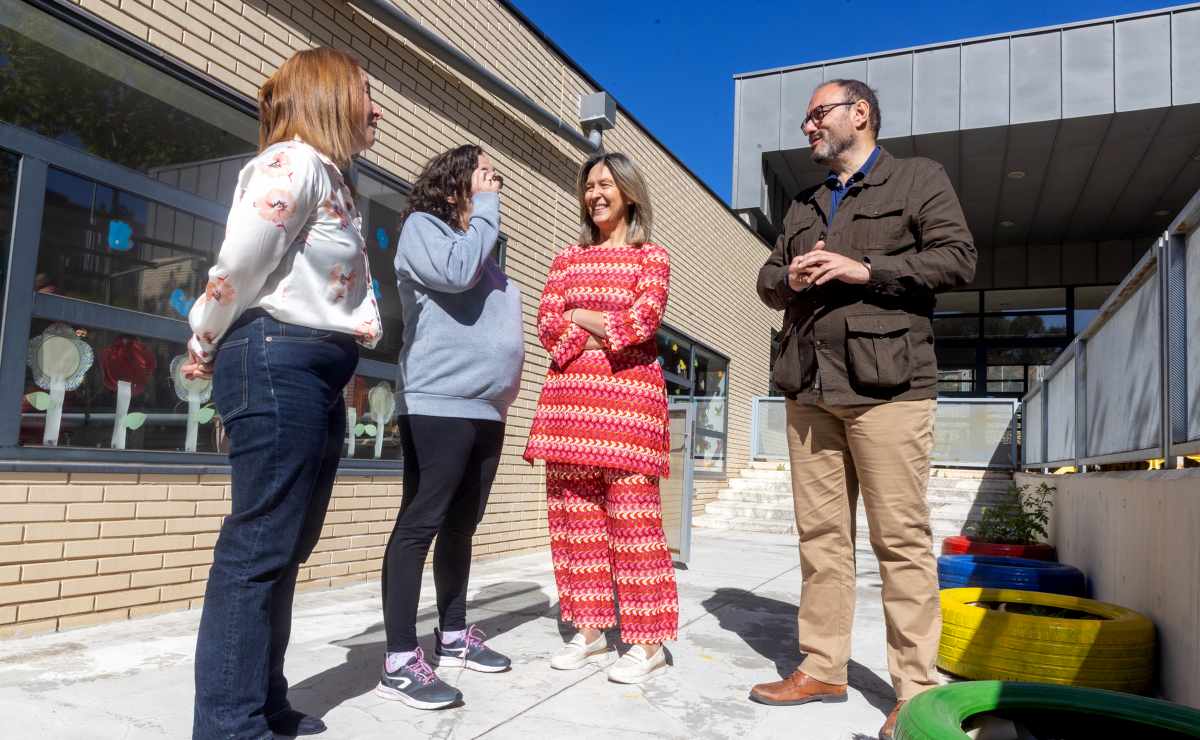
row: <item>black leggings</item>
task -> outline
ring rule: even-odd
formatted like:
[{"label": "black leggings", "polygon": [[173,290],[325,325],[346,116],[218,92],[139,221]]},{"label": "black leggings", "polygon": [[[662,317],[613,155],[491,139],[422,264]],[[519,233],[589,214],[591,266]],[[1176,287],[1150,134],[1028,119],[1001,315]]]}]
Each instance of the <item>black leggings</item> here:
[{"label": "black leggings", "polygon": [[490,489],[496,474],[504,438],[504,423],[499,421],[413,415],[401,416],[399,422],[403,451],[404,479],[402,504],[386,549],[382,575],[383,606],[388,652],[405,652],[417,649],[416,620],[423,568],[431,542],[437,536],[433,565],[440,625],[445,631],[466,629],[466,596],[472,556],[472,537],[484,513]]}]

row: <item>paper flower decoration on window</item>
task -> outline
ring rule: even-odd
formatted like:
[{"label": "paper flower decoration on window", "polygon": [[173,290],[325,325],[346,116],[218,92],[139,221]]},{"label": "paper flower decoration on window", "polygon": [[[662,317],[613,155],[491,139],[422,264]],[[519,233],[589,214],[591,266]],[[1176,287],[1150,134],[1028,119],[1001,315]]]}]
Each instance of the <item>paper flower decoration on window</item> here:
[{"label": "paper flower decoration on window", "polygon": [[169,304],[174,311],[185,318],[187,318],[191,309],[196,302],[195,298],[188,298],[182,289],[176,288],[171,293],[169,299]]},{"label": "paper flower decoration on window", "polygon": [[364,433],[375,436],[374,458],[381,458],[383,438],[386,425],[394,416],[396,409],[395,396],[389,383],[384,382],[376,385],[368,392],[368,408],[372,423],[356,425],[355,432],[356,436],[360,436]]},{"label": "paper flower decoration on window", "polygon": [[375,238],[380,250],[387,250],[389,245],[388,233],[384,227],[378,227],[375,231]]},{"label": "paper flower decoration on window", "polygon": [[114,449],[125,449],[126,429],[139,429],[147,417],[142,412],[128,413],[132,396],[142,393],[154,374],[157,366],[156,358],[143,343],[133,337],[120,337],[100,353],[102,380],[106,388],[117,393],[111,444]]},{"label": "paper flower decoration on window", "polygon": [[118,220],[109,221],[107,240],[107,244],[110,249],[114,251],[127,251],[131,249],[132,245],[132,228],[128,223]]},{"label": "paper flower decoration on window", "polygon": [[51,325],[40,335],[30,340],[27,352],[27,362],[31,370],[35,384],[47,393],[31,393],[25,398],[37,409],[46,411],[43,444],[49,446],[57,446],[65,391],[77,390],[94,361],[93,349],[78,336],[74,329],[64,323],[56,323]]},{"label": "paper flower decoration on window", "polygon": [[197,378],[190,379],[183,376],[182,368],[188,361],[188,356],[184,354],[173,357],[170,366],[170,375],[177,398],[188,403],[188,409],[185,446],[186,452],[195,452],[197,448],[198,426],[212,420],[216,410],[211,406],[202,406],[211,399],[212,385],[211,379]]}]

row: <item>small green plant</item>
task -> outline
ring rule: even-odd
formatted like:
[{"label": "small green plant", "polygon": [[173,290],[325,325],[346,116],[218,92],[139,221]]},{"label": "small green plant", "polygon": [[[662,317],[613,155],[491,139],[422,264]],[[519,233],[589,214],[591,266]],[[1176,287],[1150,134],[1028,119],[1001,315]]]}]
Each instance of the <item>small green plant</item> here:
[{"label": "small green plant", "polygon": [[781,472],[787,471],[786,470],[786,466],[782,463],[777,465],[776,471]]},{"label": "small green plant", "polygon": [[1042,482],[1033,493],[1028,493],[1029,485],[1018,486],[1014,483],[1009,486],[1007,500],[998,505],[984,508],[979,522],[968,525],[966,529],[969,536],[978,541],[997,544],[1030,545],[1037,543],[1047,535],[1045,528],[1049,521],[1049,513],[1052,506],[1051,496],[1057,488]]}]

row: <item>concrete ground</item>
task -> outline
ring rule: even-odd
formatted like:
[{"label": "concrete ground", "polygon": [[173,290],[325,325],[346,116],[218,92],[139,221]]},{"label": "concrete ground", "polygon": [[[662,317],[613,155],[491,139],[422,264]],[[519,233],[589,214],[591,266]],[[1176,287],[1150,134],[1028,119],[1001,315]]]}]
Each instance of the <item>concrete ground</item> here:
[{"label": "concrete ground", "polygon": [[[489,644],[514,659],[511,672],[486,675],[454,668],[439,674],[464,692],[465,704],[439,712],[419,711],[373,694],[385,649],[378,583],[298,595],[287,667],[293,706],[324,718],[330,729],[321,738],[363,740],[404,737],[522,739],[537,737],[604,738],[873,738],[895,699],[887,677],[878,572],[873,561],[860,562],[857,611],[848,703],[769,708],[746,700],[752,684],[790,674],[798,662],[795,615],[800,576],[794,536],[697,530],[689,568],[677,570],[681,602],[680,639],[667,647],[674,667],[639,687],[609,683],[600,667],[564,673],[549,668],[548,657],[570,633],[559,625],[549,555],[545,552],[482,562],[475,567],[468,615],[490,636]],[[0,643],[0,715],[5,717],[3,736],[49,740],[61,738],[184,738],[190,735],[192,704],[192,659],[199,612],[193,611]],[[427,572],[419,632],[428,653],[432,653],[432,579]]]}]

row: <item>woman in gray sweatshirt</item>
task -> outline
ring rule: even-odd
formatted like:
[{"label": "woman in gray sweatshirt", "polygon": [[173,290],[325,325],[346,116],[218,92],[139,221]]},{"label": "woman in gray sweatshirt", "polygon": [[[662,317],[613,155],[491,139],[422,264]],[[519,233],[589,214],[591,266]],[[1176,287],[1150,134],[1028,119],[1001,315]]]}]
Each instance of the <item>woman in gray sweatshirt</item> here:
[{"label": "woman in gray sweatshirt", "polygon": [[418,645],[415,627],[423,566],[432,540],[437,537],[433,561],[440,629],[435,629],[437,664],[490,672],[506,671],[510,660],[485,646],[482,631],[466,622],[466,596],[475,528],[482,518],[501,455],[507,409],[518,393],[524,349],[520,290],[492,257],[499,235],[499,191],[503,182],[486,153],[476,145],[465,145],[433,157],[415,183],[404,218],[395,263],[404,324],[397,393],[404,467],[403,501],[386,549],[382,577],[387,654],[377,694],[426,710],[459,703],[462,694],[438,679]]}]

